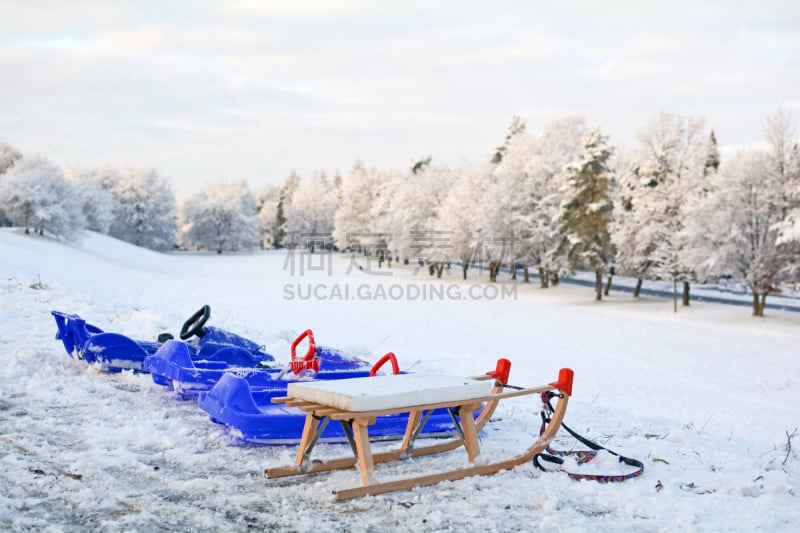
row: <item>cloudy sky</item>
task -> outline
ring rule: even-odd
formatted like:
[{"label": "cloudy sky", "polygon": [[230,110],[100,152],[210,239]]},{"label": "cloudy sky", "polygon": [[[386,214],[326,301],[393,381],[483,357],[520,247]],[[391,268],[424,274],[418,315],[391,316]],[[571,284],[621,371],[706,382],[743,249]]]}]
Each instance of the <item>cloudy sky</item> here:
[{"label": "cloudy sky", "polygon": [[0,139],[27,154],[43,154],[62,166],[111,165],[153,167],[172,180],[180,197],[212,181],[246,177],[254,188],[282,181],[293,168],[305,178],[317,170],[346,175],[356,158],[384,168],[408,168],[414,159],[430,154],[440,164],[485,160],[515,113],[535,131],[554,118],[577,113],[609,134],[614,145],[632,147],[636,130],[660,111],[704,117],[722,145],[730,147],[760,142],[764,117],[782,106],[800,118],[800,4],[796,0],[528,1],[307,1],[29,0],[0,0]]}]

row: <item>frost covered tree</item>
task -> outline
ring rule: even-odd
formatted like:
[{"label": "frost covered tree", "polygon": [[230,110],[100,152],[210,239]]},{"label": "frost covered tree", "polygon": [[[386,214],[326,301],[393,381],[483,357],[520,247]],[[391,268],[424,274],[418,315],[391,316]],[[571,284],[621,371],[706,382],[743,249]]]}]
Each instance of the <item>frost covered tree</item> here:
[{"label": "frost covered tree", "polygon": [[427,170],[430,166],[432,161],[432,156],[426,156],[414,162],[411,166],[411,174],[416,175],[422,173]]},{"label": "frost covered tree", "polygon": [[781,107],[772,115],[768,116],[765,122],[765,136],[771,161],[771,168],[781,177],[782,183],[783,219],[775,224],[774,228],[778,233],[777,243],[781,249],[788,257],[786,268],[790,278],[797,280],[800,275],[800,149],[797,138],[797,124],[793,115]]},{"label": "frost covered tree", "polygon": [[448,235],[438,233],[436,227],[436,214],[453,179],[452,171],[446,167],[434,165],[426,165],[423,169],[406,176],[396,174],[390,195],[386,195],[389,213],[385,216],[391,223],[390,229],[398,256],[408,260],[414,258],[427,264],[441,275],[441,270],[449,246]]},{"label": "frost covered tree", "polygon": [[477,241],[475,255],[475,260],[488,270],[489,281],[496,282],[500,267],[506,263],[515,264],[520,257],[515,238],[515,221],[512,216],[522,193],[519,187],[519,183],[510,179],[509,175],[495,171],[488,174],[484,187],[486,200],[478,206],[478,220],[480,220],[476,235]]},{"label": "frost covered tree", "polygon": [[116,173],[107,168],[97,168],[80,167],[68,169],[65,173],[67,179],[73,183],[83,213],[86,219],[86,229],[107,234],[114,219],[114,208],[116,200],[110,190],[103,186],[104,179],[108,180],[108,176]]},{"label": "frost covered tree", "polygon": [[449,243],[448,257],[461,263],[463,279],[467,279],[468,268],[478,252],[479,240],[477,236],[481,226],[481,221],[479,217],[481,204],[485,201],[485,191],[489,182],[488,177],[490,169],[480,166],[466,164],[455,170],[452,184],[438,209],[436,227],[447,232]]},{"label": "frost covered tree", "polygon": [[707,153],[704,168],[704,177],[717,172],[720,164],[720,154],[716,137],[714,132],[712,129],[707,144]]},{"label": "frost covered tree", "polygon": [[575,161],[566,165],[561,174],[563,183],[560,220],[562,239],[557,253],[566,257],[573,268],[587,269],[596,273],[596,300],[602,300],[603,274],[611,259],[611,241],[609,229],[613,210],[612,198],[614,179],[607,165],[612,152],[608,144],[608,138],[597,128],[586,133],[583,140],[583,147]]},{"label": "frost covered tree", "polygon": [[[785,170],[784,197],[787,205],[786,216],[783,221],[777,224],[775,229],[779,232],[778,243],[782,245],[794,247],[800,246],[800,146],[796,142],[792,147],[787,158]],[[800,254],[796,253],[794,259],[794,268],[800,267],[796,263],[800,262]]]},{"label": "frost covered tree", "polygon": [[287,204],[291,204],[293,199],[294,194],[300,186],[302,181],[300,176],[296,171],[291,171],[290,173],[284,181],[282,188],[283,197],[286,203]]},{"label": "frost covered tree", "polygon": [[235,251],[256,248],[259,241],[259,223],[255,198],[244,179],[236,181],[222,181],[208,184],[204,190],[191,198],[182,206],[181,215],[182,225],[181,234],[186,245],[198,249],[215,250],[219,255],[224,251]]},{"label": "frost covered tree", "polygon": [[337,191],[338,196],[337,197],[341,204],[342,194],[343,179],[340,172],[337,170],[332,182],[334,187]]},{"label": "frost covered tree", "polygon": [[794,210],[800,207],[800,164],[798,157],[795,123],[792,116],[782,108],[765,120],[764,131],[767,149],[740,151],[732,161],[723,163],[708,196],[705,212],[713,217],[715,232],[709,232],[714,238],[709,254],[710,271],[720,274],[731,274],[742,279],[753,294],[753,316],[763,316],[767,294],[780,291],[780,285],[790,277],[797,264],[798,244],[787,238]]},{"label": "frost covered tree", "polygon": [[794,117],[789,111],[781,106],[776,112],[768,116],[764,120],[764,134],[765,140],[768,146],[769,153],[777,172],[781,175],[785,177],[789,158],[791,157],[792,147],[797,141],[797,126]]},{"label": "frost covered tree", "polygon": [[[481,218],[485,222],[481,230],[479,242],[476,252],[488,268],[490,281],[496,281],[500,267],[505,263],[511,263],[512,279],[516,279],[518,261],[523,259],[515,231],[517,229],[513,209],[519,205],[523,192],[520,188],[522,171],[520,165],[524,164],[519,156],[513,162],[503,165],[504,159],[513,145],[520,146],[519,138],[531,138],[525,135],[526,123],[518,116],[514,115],[506,131],[503,143],[494,149],[490,158],[490,163],[497,166],[495,173],[487,176],[486,192],[489,197],[493,198],[493,202],[479,206],[481,210]],[[525,260],[525,278],[528,279],[528,262]],[[516,149],[517,154],[523,150]]]},{"label": "frost covered tree", "polygon": [[706,210],[714,216],[716,232],[713,239],[717,246],[710,257],[711,269],[719,274],[731,274],[743,280],[753,293],[753,315],[762,317],[767,294],[776,291],[783,278],[788,258],[777,242],[779,234],[775,224],[784,218],[782,183],[782,175],[774,165],[774,160],[766,152],[755,150],[739,152],[733,159],[722,164],[718,175],[714,178],[712,192],[706,201]]},{"label": "frost covered tree", "polygon": [[374,241],[381,236],[377,232],[373,211],[378,203],[382,186],[386,176],[375,168],[368,168],[360,161],[356,161],[350,173],[341,186],[341,202],[335,214],[333,236],[334,242],[339,249],[351,248],[361,249],[380,244]]},{"label": "frost covered tree", "polygon": [[46,231],[54,236],[68,240],[76,240],[85,227],[85,219],[82,213],[74,187],[64,176],[61,170],[44,157],[35,156],[18,160],[5,174],[0,182],[0,205],[9,219],[15,224],[25,228],[26,235],[32,230],[42,236]]},{"label": "frost covered tree", "polygon": [[648,203],[649,190],[657,185],[649,180],[642,181],[637,163],[628,159],[627,155],[617,157],[616,164],[618,171],[618,184],[615,204],[617,208],[612,226],[612,240],[615,250],[615,269],[617,273],[638,278],[633,297],[639,296],[643,280],[647,275],[654,261],[651,254],[659,237],[658,233],[662,227],[647,224],[647,216],[653,214],[649,211],[654,207]]},{"label": "frost covered tree", "polygon": [[[399,240],[397,236],[401,233],[403,213],[397,206],[397,199],[407,179],[407,175],[399,171],[384,170],[379,171],[382,176],[370,211],[371,227],[374,237],[375,249],[385,247],[389,252],[393,251],[399,262],[402,256],[399,250]],[[404,261],[408,265],[409,258],[405,255]]]},{"label": "frost covered tree", "polygon": [[[0,143],[0,183],[2,180],[2,175],[12,167],[15,163],[17,161],[22,158],[22,154],[12,146],[4,143]],[[0,226],[6,225],[10,225],[11,221],[6,217],[1,204],[0,207]]]},{"label": "frost covered tree", "polygon": [[512,137],[507,146],[504,157],[494,170],[495,181],[488,196],[493,201],[484,208],[487,234],[513,236],[513,245],[508,246],[508,255],[524,263],[525,269],[525,280],[528,281],[528,266],[539,269],[541,287],[549,287],[549,279],[568,269],[564,258],[552,252],[560,241],[559,226],[555,222],[560,213],[561,192],[560,173],[564,166],[575,159],[581,147],[586,128],[583,117],[572,116],[547,124],[541,132],[518,134]]},{"label": "frost covered tree", "polygon": [[514,115],[509,126],[507,128],[503,143],[494,149],[490,162],[494,164],[499,164],[508,150],[510,145],[515,138],[523,134],[526,129],[526,123],[519,116]]},{"label": "frost covered tree", "polygon": [[684,305],[688,305],[689,283],[696,279],[697,255],[690,252],[689,237],[698,233],[694,228],[686,226],[694,222],[684,215],[687,207],[697,200],[704,186],[703,180],[710,149],[700,136],[704,120],[661,113],[637,132],[637,147],[622,170],[620,179],[623,203],[619,219],[614,226],[614,241],[617,251],[615,264],[621,272],[639,278],[634,296],[638,296],[642,279],[646,277],[684,282]]},{"label": "frost covered tree", "polygon": [[800,280],[800,146],[795,142],[787,160],[786,175],[784,186],[784,196],[787,206],[783,220],[775,225],[774,229],[778,232],[777,244],[788,258],[786,268],[788,280],[792,280],[796,285]]},{"label": "frost covered tree", "polygon": [[115,199],[114,220],[109,230],[111,236],[138,246],[160,251],[172,249],[176,241],[176,200],[169,181],[159,177],[155,170],[128,169],[114,174],[109,174],[101,184],[109,188]]},{"label": "frost covered tree", "polygon": [[22,154],[17,149],[10,145],[0,142],[0,175],[5,173],[18,161],[22,158]]},{"label": "frost covered tree", "polygon": [[280,222],[278,216],[278,209],[281,202],[281,187],[275,185],[271,185],[264,188],[257,197],[256,204],[258,212],[259,226],[261,235],[260,240],[262,250],[276,247],[276,240],[279,236],[283,222]]},{"label": "frost covered tree", "polygon": [[73,182],[82,211],[86,219],[86,227],[90,230],[106,234],[108,233],[114,220],[114,212],[115,200],[113,194],[109,191],[105,189],[96,181],[89,179],[80,179]]},{"label": "frost covered tree", "polygon": [[328,180],[324,172],[317,172],[311,179],[303,180],[291,196],[291,203],[286,210],[285,236],[284,243],[298,245],[307,246],[313,251],[317,244],[322,242],[327,244],[333,230],[334,216],[338,206],[338,192],[334,184]]},{"label": "frost covered tree", "polygon": [[293,170],[285,180],[280,192],[279,199],[276,209],[274,226],[276,230],[273,240],[273,245],[276,249],[282,247],[286,236],[286,224],[287,220],[286,215],[287,210],[291,204],[295,190],[299,187],[301,180],[300,176]]}]

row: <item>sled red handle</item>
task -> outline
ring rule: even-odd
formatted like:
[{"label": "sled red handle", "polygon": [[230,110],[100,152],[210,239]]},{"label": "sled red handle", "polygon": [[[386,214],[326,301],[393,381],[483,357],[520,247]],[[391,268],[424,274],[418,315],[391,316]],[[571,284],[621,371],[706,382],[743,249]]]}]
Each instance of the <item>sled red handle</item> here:
[{"label": "sled red handle", "polygon": [[558,380],[553,382],[549,383],[549,385],[557,389],[564,391],[568,396],[572,395],[573,382],[574,378],[574,373],[572,369],[568,368],[560,368]]},{"label": "sled red handle", "polygon": [[292,361],[298,360],[296,353],[296,349],[298,345],[304,338],[308,337],[308,348],[307,353],[303,356],[302,361],[309,361],[314,355],[316,351],[316,347],[313,332],[309,329],[307,329],[297,337],[291,346],[291,357]]},{"label": "sled red handle", "polygon": [[400,373],[399,365],[396,357],[393,352],[388,352],[378,361],[375,364],[370,371],[370,377],[375,376],[378,371],[387,361],[391,361],[392,369],[393,374],[396,375]]},{"label": "sled red handle", "polygon": [[487,372],[486,375],[490,376],[503,385],[507,385],[510,372],[511,365],[511,361],[504,358],[502,358],[497,360],[496,369],[493,371]]}]

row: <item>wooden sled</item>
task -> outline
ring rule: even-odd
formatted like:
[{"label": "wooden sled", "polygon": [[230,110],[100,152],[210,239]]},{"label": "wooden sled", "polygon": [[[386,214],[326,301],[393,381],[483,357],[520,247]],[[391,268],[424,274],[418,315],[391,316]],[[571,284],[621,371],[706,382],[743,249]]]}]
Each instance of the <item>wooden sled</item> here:
[{"label": "wooden sled", "polygon": [[[573,372],[569,368],[560,369],[558,380],[544,386],[504,391],[510,367],[510,361],[501,358],[496,371],[472,378],[455,378],[408,374],[404,376],[406,391],[396,387],[399,376],[387,376],[380,378],[359,378],[327,383],[291,384],[287,396],[273,399],[273,403],[281,403],[299,408],[307,414],[295,465],[265,469],[266,477],[275,478],[350,468],[357,464],[361,475],[362,487],[333,491],[338,501],[401,490],[498,472],[532,461],[535,455],[542,452],[555,436],[562,422],[572,390]],[[477,435],[492,415],[501,399],[544,393],[556,390],[558,402],[550,422],[533,445],[515,457],[497,462],[476,464],[480,449]],[[433,474],[384,482],[375,482],[372,469],[375,464],[451,451],[464,445],[470,466]],[[369,437],[369,428],[377,416],[409,412],[409,419],[402,443],[396,450],[373,454]],[[334,459],[323,462],[311,460],[311,454],[322,432],[331,420],[341,422],[355,456]],[[414,447],[414,443],[429,414],[435,409],[449,409],[459,431],[457,437],[426,446]],[[453,385],[453,378],[464,381],[463,389]],[[380,409],[363,408],[371,405],[381,405]],[[480,409],[479,416],[473,416]]]}]

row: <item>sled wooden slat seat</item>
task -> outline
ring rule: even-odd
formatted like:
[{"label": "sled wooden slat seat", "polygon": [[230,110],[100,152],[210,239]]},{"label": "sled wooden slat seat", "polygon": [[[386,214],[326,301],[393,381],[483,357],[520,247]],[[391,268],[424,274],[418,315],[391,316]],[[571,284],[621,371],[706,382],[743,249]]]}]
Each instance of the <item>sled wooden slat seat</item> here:
[{"label": "sled wooden slat seat", "polygon": [[[462,388],[451,378],[409,374],[399,376],[386,376],[327,382],[298,383],[296,387],[290,386],[287,397],[273,398],[272,402],[293,405],[306,413],[305,424],[294,465],[266,469],[267,478],[275,478],[348,468],[358,465],[362,486],[335,492],[337,500],[345,500],[371,494],[377,494],[497,472],[529,461],[545,448],[560,427],[572,388],[572,370],[562,368],[558,380],[547,385],[505,392],[503,383],[489,375],[466,379]],[[534,444],[518,456],[497,463],[475,464],[480,452],[478,434],[503,399],[542,393],[557,390],[559,400],[549,425]],[[450,451],[461,446],[465,449],[470,466],[428,475],[385,482],[376,482],[373,475],[374,464]],[[369,428],[379,416],[408,412],[408,421],[402,442],[398,449],[372,454]],[[311,461],[311,453],[329,421],[341,422],[350,443],[354,456],[322,461]],[[436,409],[450,409],[458,433],[456,437],[433,444],[414,448],[414,442],[426,420],[425,415]],[[368,409],[375,404],[382,405],[380,409]],[[414,403],[414,399],[422,399],[421,403]],[[437,388],[437,382],[445,386]]]}]

